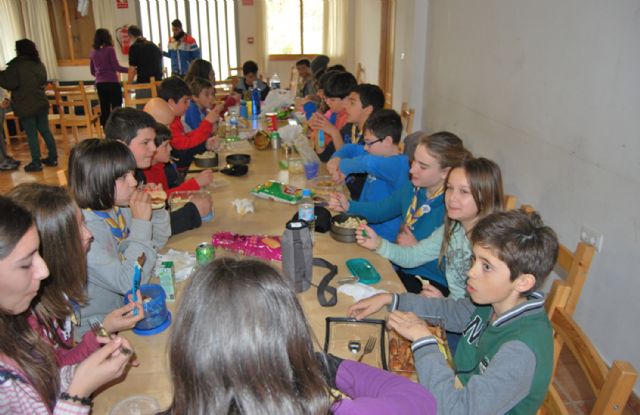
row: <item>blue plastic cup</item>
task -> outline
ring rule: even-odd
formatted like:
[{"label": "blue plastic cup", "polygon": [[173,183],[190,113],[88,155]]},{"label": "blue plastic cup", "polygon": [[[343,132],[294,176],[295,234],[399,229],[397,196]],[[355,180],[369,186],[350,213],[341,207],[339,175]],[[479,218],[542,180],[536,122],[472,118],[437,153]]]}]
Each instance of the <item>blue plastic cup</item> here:
[{"label": "blue plastic cup", "polygon": [[[166,295],[164,290],[159,284],[144,284],[140,286],[140,291],[143,298],[147,297],[151,299],[143,302],[145,317],[135,325],[134,331],[148,331],[156,329],[165,323],[166,323],[169,318],[169,312],[166,307]],[[127,304],[130,302],[128,297],[131,291],[128,291],[125,295],[124,303]]]}]

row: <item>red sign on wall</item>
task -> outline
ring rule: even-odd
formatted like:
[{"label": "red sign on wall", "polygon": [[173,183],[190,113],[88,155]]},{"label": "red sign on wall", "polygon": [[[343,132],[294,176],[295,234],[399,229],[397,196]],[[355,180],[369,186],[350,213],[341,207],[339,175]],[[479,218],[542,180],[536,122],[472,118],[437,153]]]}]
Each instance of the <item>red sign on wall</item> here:
[{"label": "red sign on wall", "polygon": [[127,9],[129,5],[128,4],[128,0],[116,0],[116,4],[118,9]]}]

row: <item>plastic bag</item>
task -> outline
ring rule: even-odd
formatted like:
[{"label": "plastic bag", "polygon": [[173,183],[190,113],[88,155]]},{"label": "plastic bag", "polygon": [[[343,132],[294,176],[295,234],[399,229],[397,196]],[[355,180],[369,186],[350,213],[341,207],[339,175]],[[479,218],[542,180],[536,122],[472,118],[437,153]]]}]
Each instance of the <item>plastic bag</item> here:
[{"label": "plastic bag", "polygon": [[242,255],[256,257],[268,260],[282,261],[281,240],[280,236],[262,235],[246,235],[229,232],[218,232],[212,235],[212,245],[218,249],[224,249]]},{"label": "plastic bag", "polygon": [[264,102],[261,107],[263,112],[274,112],[276,113],[284,109],[288,109],[292,105],[294,104],[295,96],[294,90],[292,91],[281,89],[277,89],[275,90],[270,90]]},{"label": "plastic bag", "polygon": [[250,193],[255,196],[260,198],[273,200],[275,201],[282,202],[294,205],[298,203],[302,197],[302,189],[273,180],[268,181],[253,188]]}]

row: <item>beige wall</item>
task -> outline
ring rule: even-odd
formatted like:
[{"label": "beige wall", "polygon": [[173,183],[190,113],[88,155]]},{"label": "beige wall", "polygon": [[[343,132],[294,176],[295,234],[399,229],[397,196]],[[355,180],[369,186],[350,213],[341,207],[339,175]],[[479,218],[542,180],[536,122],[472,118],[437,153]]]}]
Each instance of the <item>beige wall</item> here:
[{"label": "beige wall", "polygon": [[556,229],[562,241],[572,247],[577,243],[581,226],[585,224],[604,233],[604,248],[595,258],[575,315],[606,360],[626,359],[640,369],[640,351],[635,323],[640,313],[638,298],[640,283],[636,269],[640,243],[640,93],[638,86],[640,23],[638,17],[639,1],[597,2],[540,0],[533,2],[525,0],[472,2],[461,0],[431,0],[429,12],[426,89],[422,118],[428,130],[448,129],[461,135],[473,152],[494,159],[502,168],[507,192],[538,208],[547,222]]}]

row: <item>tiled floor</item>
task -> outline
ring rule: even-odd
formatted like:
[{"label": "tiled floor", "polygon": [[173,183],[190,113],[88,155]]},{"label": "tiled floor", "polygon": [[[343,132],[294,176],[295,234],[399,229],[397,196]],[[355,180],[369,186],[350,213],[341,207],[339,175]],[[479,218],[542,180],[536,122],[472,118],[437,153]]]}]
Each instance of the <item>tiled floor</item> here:
[{"label": "tiled floor", "polygon": [[[560,359],[555,381],[559,392],[567,404],[571,414],[579,415],[588,414],[593,403],[594,399],[589,387],[576,362],[570,354],[562,352]],[[37,181],[54,184],[58,184],[56,173],[58,169],[66,169],[69,148],[67,149],[60,135],[55,135],[59,154],[59,166],[55,168],[45,167],[42,172],[34,173],[25,173],[22,168],[13,172],[0,172],[0,194],[4,194],[17,184],[24,182]],[[22,167],[30,161],[29,151],[25,140],[17,141],[13,139],[13,146],[15,151],[14,157],[22,161]],[[627,415],[640,415],[640,402],[637,397],[633,397],[622,414]],[[85,136],[81,130],[80,137],[87,137]]]}]

